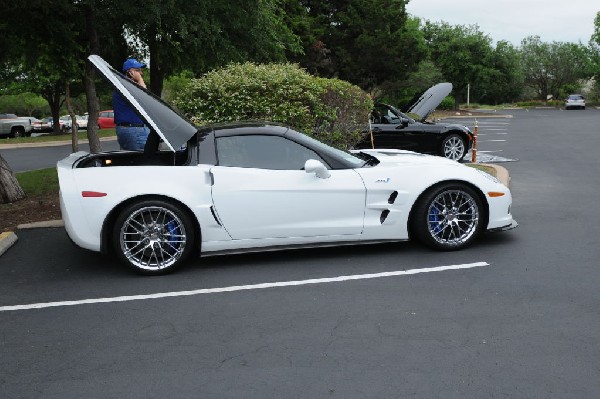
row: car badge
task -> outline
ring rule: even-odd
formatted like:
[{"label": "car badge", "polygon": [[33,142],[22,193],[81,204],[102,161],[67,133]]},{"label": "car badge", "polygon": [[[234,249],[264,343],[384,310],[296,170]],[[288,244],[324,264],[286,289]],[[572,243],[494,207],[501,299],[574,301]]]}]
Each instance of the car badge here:
[{"label": "car badge", "polygon": [[391,180],[388,176],[387,178],[380,178],[376,180],[376,183],[387,183]]}]

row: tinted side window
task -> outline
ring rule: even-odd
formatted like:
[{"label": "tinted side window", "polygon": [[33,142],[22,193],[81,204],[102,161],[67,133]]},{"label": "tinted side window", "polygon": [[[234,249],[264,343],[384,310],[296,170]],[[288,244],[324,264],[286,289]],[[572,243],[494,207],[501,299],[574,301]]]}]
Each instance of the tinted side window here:
[{"label": "tinted side window", "polygon": [[321,161],[324,165],[328,166],[317,153],[295,142],[279,136],[245,135],[239,136],[220,137],[216,140],[218,161],[219,165],[224,166],[268,169],[283,170],[302,170],[307,159],[315,159]]}]

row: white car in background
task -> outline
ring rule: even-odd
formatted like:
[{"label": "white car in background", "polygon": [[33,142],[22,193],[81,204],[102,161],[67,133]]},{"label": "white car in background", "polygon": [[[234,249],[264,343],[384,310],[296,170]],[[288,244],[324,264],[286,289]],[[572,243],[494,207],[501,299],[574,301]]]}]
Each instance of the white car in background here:
[{"label": "white car in background", "polygon": [[[347,152],[335,149],[283,125],[266,122],[249,122],[196,126],[144,89],[136,85],[96,55],[88,57],[99,71],[137,111],[152,131],[144,152],[122,151],[99,153],[77,152],[58,162],[61,210],[67,233],[76,245],[90,250],[116,254],[124,263],[143,274],[162,274],[171,271],[193,255],[200,256],[306,247],[350,245],[415,239],[437,250],[455,250],[465,248],[484,232],[507,230],[516,226],[511,213],[512,198],[510,190],[489,174],[444,158],[391,149]],[[163,140],[167,150],[159,150],[159,138]]]},{"label": "white car in background", "polygon": [[585,99],[582,95],[578,94],[573,94],[569,95],[565,102],[565,109],[567,110],[575,108],[576,109],[584,109],[586,108]]},{"label": "white car in background", "polygon": [[[70,131],[71,129],[72,124],[72,120],[70,115],[64,115],[59,118],[59,122],[62,130],[65,131]],[[81,117],[83,116],[76,115],[77,130],[83,129],[83,130],[87,129],[87,116],[85,117]]]}]

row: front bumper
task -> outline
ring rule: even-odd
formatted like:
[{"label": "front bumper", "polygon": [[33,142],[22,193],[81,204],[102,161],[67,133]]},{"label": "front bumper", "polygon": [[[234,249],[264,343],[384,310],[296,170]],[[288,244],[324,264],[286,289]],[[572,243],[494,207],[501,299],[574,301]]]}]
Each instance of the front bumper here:
[{"label": "front bumper", "polygon": [[511,230],[517,227],[518,225],[518,223],[514,220],[512,220],[511,224],[508,225],[490,229],[489,228],[488,232],[497,232]]}]

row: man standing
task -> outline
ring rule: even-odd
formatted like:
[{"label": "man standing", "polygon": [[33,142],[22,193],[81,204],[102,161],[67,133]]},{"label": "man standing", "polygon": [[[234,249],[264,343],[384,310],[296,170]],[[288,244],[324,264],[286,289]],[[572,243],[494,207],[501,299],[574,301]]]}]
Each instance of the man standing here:
[{"label": "man standing", "polygon": [[[143,151],[150,131],[138,115],[119,93],[113,92],[113,106],[117,137],[120,146],[122,150]],[[130,79],[141,87],[146,88],[143,76],[142,68],[146,68],[146,65],[133,58],[129,58],[124,62],[122,70],[126,75]]]}]

